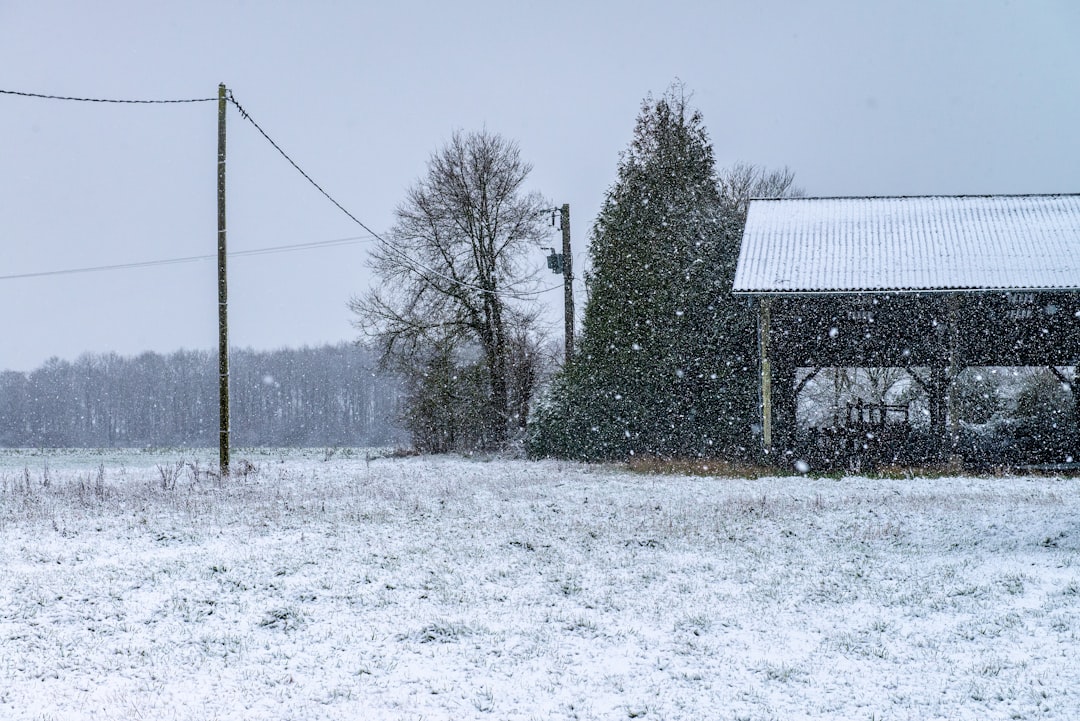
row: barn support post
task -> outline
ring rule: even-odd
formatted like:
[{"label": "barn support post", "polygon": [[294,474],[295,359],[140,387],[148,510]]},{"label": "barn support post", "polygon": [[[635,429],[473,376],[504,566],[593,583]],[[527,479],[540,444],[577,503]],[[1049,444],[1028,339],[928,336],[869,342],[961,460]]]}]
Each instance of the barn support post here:
[{"label": "barn support post", "polygon": [[1072,391],[1072,461],[1076,462],[1080,462],[1080,389],[1077,382],[1077,366],[1072,366],[1072,381],[1069,385],[1069,390]]},{"label": "barn support post", "polygon": [[1073,425],[1072,452],[1073,462],[1080,462],[1080,389],[1079,385],[1076,381],[1077,367],[1074,365],[1073,370],[1072,381],[1069,385],[1073,401]]},{"label": "barn support post", "polygon": [[1051,365],[1049,369],[1064,387],[1068,388],[1073,401],[1072,416],[1073,431],[1072,444],[1072,457],[1075,462],[1080,460],[1080,385],[1076,381],[1077,367],[1073,365],[1071,378],[1067,376],[1055,366]]},{"label": "barn support post", "polygon": [[931,456],[934,461],[943,461],[946,456],[947,434],[946,409],[947,405],[945,397],[947,368],[936,365],[930,368],[930,380],[928,386],[928,402],[930,414],[930,430]]},{"label": "barn support post", "polygon": [[959,297],[953,293],[948,296],[947,302],[948,336],[948,372],[945,383],[945,393],[947,400],[946,412],[948,420],[948,452],[950,461],[955,461],[959,450],[959,418],[957,413],[953,383],[961,369],[959,355],[960,338],[959,319]]},{"label": "barn support post", "polygon": [[[772,388],[773,404],[773,464],[779,463],[794,448],[796,424],[797,401],[796,382],[796,369],[784,360],[777,359],[772,368],[773,376]],[[774,359],[777,354],[774,347],[773,352]]]},{"label": "barn support post", "polygon": [[931,365],[929,382],[926,386],[930,416],[930,428],[931,458],[939,462],[948,461],[958,446],[958,420],[954,407],[954,395],[949,388],[958,371],[958,297],[950,293],[944,300],[944,307],[937,305],[935,315],[941,319],[936,325],[937,337]]},{"label": "barn support post", "polygon": [[761,418],[762,448],[766,462],[771,460],[773,447],[772,432],[772,374],[770,354],[771,299],[763,296],[758,303],[758,329],[760,376],[760,396]]}]

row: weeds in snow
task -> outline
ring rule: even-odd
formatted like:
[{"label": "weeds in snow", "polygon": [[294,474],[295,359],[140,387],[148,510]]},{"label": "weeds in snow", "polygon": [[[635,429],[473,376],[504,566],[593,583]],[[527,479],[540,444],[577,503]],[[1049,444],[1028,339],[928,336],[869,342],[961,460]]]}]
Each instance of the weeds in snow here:
[{"label": "weeds in snow", "polygon": [[0,463],[0,718],[74,717],[91,702],[102,717],[193,718],[267,716],[340,719],[363,717],[652,718],[733,718],[885,718],[960,717],[1070,719],[1079,715],[1080,665],[1075,662],[1080,590],[1070,565],[1080,504],[1077,481],[1056,479],[664,478],[572,464],[420,458],[388,459],[319,449],[300,456],[278,451],[235,460],[231,477],[219,478],[209,454],[133,454],[118,460],[91,454],[75,460],[20,456]]},{"label": "weeds in snow", "polygon": [[300,608],[293,606],[287,606],[272,609],[266,612],[263,617],[259,622],[260,626],[277,629],[285,632],[294,631],[306,622],[306,615]]}]

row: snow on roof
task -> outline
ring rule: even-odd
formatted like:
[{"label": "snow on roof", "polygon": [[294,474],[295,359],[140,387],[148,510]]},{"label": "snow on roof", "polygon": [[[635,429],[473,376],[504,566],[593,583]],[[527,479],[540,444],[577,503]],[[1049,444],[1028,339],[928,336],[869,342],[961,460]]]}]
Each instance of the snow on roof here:
[{"label": "snow on roof", "polygon": [[957,290],[1080,290],[1080,195],[1062,195],[875,197],[764,199],[750,202],[733,289],[735,293],[914,292]]}]

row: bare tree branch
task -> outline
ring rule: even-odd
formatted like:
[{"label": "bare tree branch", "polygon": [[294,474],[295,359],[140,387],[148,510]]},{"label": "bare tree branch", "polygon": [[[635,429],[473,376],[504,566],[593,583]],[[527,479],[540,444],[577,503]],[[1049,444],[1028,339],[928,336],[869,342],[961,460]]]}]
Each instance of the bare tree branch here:
[{"label": "bare tree branch", "polygon": [[372,250],[371,267],[381,279],[380,287],[348,303],[356,317],[354,325],[373,340],[382,353],[382,363],[419,372],[435,348],[440,369],[452,360],[455,350],[471,345],[479,349],[487,382],[485,418],[493,445],[506,440],[509,417],[521,414],[510,406],[510,346],[522,347],[521,332],[532,327],[536,304],[521,293],[536,281],[534,272],[526,272],[524,258],[538,247],[549,232],[542,221],[548,204],[539,194],[522,192],[532,166],[522,160],[516,143],[482,130],[474,133],[455,132],[448,143],[429,158],[427,172],[407,192],[396,212],[397,221],[386,243]]}]

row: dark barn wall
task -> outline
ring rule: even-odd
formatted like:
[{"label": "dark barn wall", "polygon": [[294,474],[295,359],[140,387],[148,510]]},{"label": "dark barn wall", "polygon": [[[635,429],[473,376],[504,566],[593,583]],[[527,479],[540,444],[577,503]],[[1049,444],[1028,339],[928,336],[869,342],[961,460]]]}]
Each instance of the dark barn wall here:
[{"label": "dark barn wall", "polygon": [[769,335],[762,346],[768,357],[771,384],[768,392],[763,385],[763,405],[767,399],[771,414],[771,459],[783,465],[785,454],[795,443],[798,368],[908,368],[927,394],[930,416],[932,455],[943,459],[956,444],[955,429],[947,426],[948,393],[951,381],[965,367],[988,366],[1074,367],[1080,364],[1080,298],[1077,293],[997,292],[956,291],[947,293],[837,294],[776,295],[759,297],[759,331]]}]

